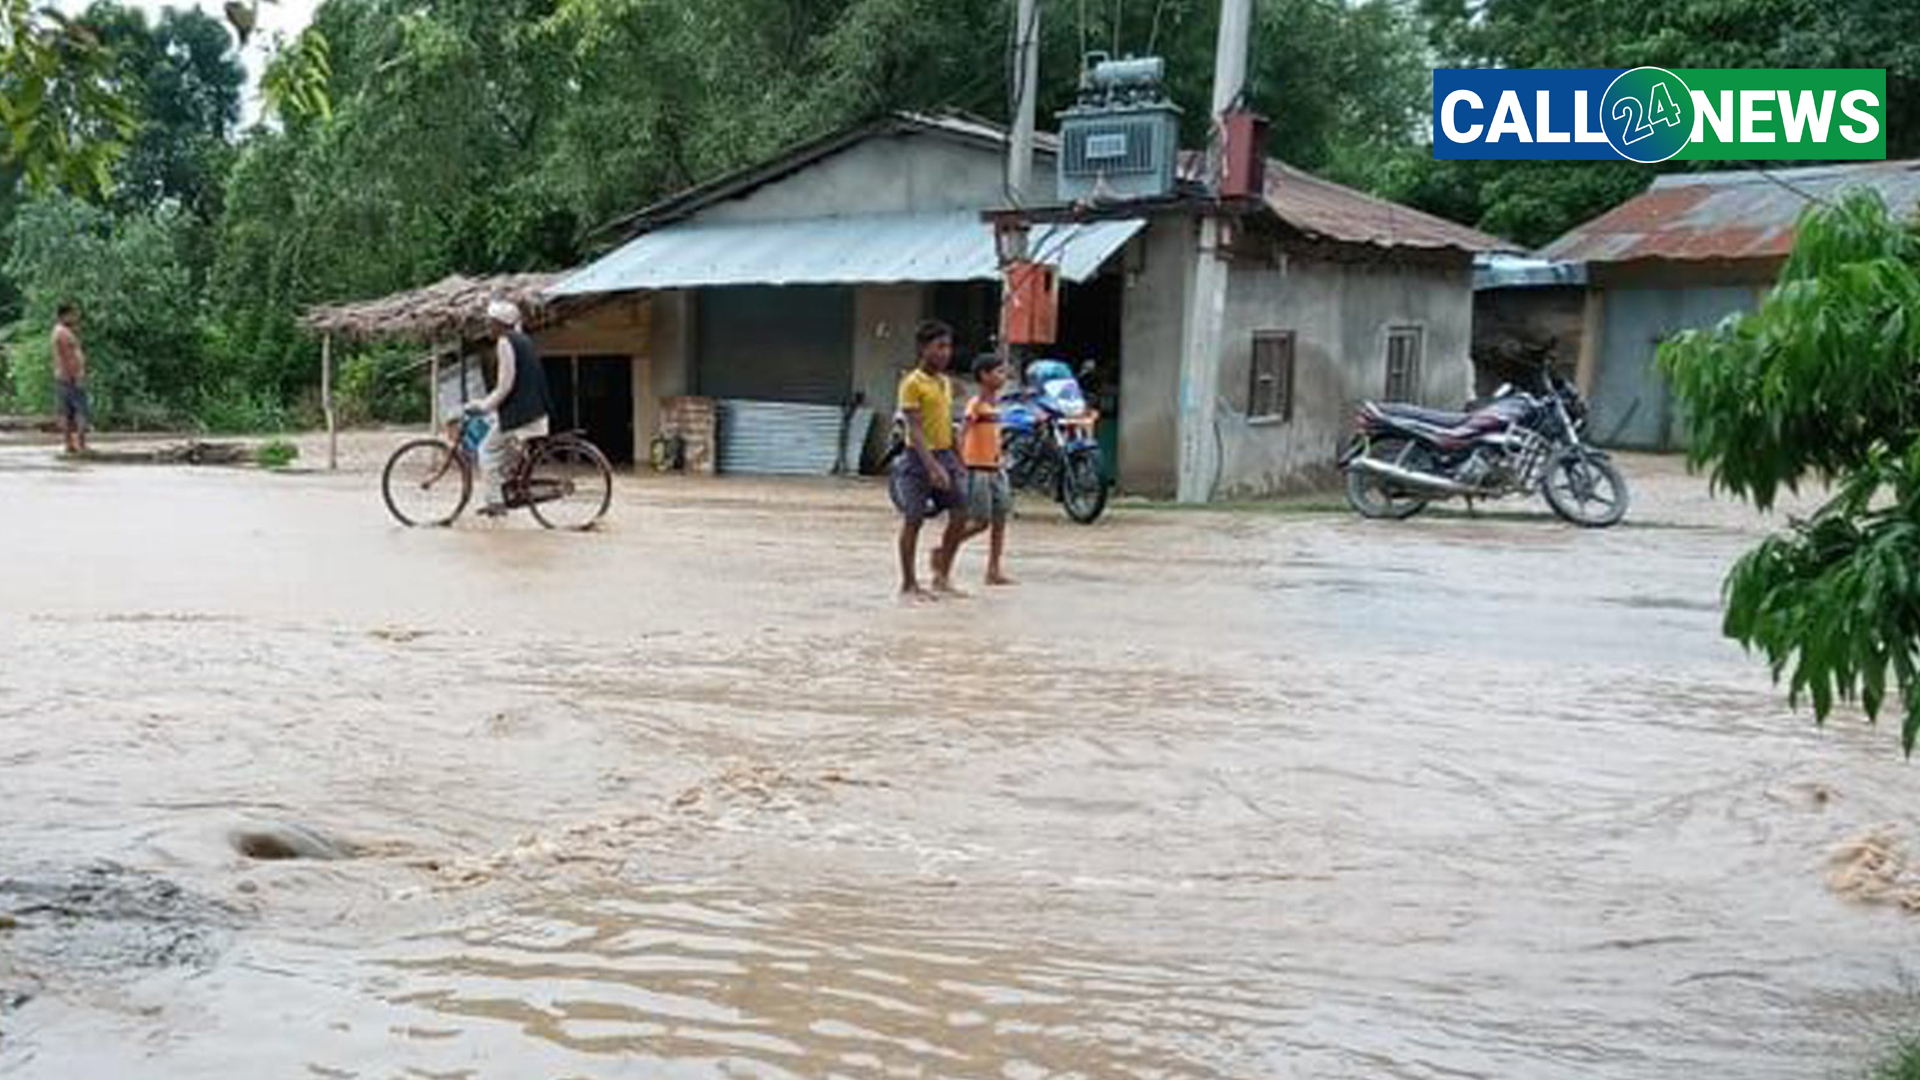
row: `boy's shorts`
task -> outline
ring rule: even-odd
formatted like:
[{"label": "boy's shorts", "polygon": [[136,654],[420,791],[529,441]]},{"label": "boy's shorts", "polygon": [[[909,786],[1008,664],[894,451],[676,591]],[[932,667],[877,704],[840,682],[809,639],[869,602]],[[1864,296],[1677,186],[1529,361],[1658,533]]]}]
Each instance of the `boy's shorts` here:
[{"label": "boy's shorts", "polygon": [[1002,522],[1009,516],[1012,498],[1009,480],[1004,470],[996,469],[969,469],[967,511],[970,521],[993,523]]},{"label": "boy's shorts", "polygon": [[918,523],[949,510],[963,512],[967,495],[967,472],[953,450],[934,451],[933,455],[950,479],[949,487],[942,489],[933,484],[918,454],[909,448],[903,451],[895,461],[889,487],[892,500],[908,522]]}]

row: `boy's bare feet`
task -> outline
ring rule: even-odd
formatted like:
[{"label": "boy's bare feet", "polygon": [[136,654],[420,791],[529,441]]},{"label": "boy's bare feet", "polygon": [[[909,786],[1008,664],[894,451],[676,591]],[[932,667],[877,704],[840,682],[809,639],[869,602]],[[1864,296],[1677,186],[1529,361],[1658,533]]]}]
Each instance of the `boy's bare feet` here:
[{"label": "boy's bare feet", "polygon": [[1010,587],[1019,584],[1016,580],[1001,572],[991,572],[986,575],[985,584],[990,587]]},{"label": "boy's bare feet", "polygon": [[941,597],[954,598],[966,598],[969,594],[953,585],[948,579],[938,579],[933,583],[932,590]]},{"label": "boy's bare feet", "polygon": [[904,605],[914,605],[934,603],[939,599],[935,594],[922,587],[914,586],[914,587],[902,589],[899,594],[899,601]]}]

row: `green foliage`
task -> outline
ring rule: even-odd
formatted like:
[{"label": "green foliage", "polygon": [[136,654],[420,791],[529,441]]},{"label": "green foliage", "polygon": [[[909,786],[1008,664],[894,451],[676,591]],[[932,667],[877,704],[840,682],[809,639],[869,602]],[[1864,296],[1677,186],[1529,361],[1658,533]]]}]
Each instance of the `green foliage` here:
[{"label": "green foliage", "polygon": [[284,439],[273,439],[259,446],[255,455],[257,464],[265,468],[274,469],[283,469],[299,458],[299,450],[296,445]]},{"label": "green foliage", "polygon": [[1768,656],[1776,679],[1787,676],[1794,704],[1806,698],[1823,721],[1838,702],[1857,702],[1870,718],[1877,718],[1892,688],[1903,706],[1902,741],[1910,755],[1920,735],[1920,443],[1920,299],[1920,238],[1893,219],[1877,195],[1856,191],[1836,206],[1811,210],[1800,223],[1796,246],[1778,284],[1754,313],[1730,317],[1710,330],[1686,332],[1660,347],[1659,362],[1690,417],[1690,459],[1710,469],[1714,484],[1767,509],[1781,492],[1811,479],[1833,484],[1835,492],[1813,516],[1742,557],[1727,581],[1727,635]]},{"label": "green foliage", "polygon": [[416,350],[389,347],[358,352],[347,356],[341,364],[336,389],[336,407],[342,424],[417,422],[426,419],[429,406],[422,358]]},{"label": "green foliage", "polygon": [[188,415],[199,384],[204,343],[198,305],[179,254],[180,214],[172,210],[119,216],[57,194],[22,206],[13,226],[7,273],[25,285],[24,344],[16,351],[13,375],[17,397],[27,408],[52,409],[50,334],[58,304],[69,299],[79,303],[85,320],[80,334],[86,351],[93,404],[102,422],[148,426]]},{"label": "green foliage", "polygon": [[1897,1045],[1893,1051],[1868,1074],[1867,1080],[1920,1080],[1920,1039],[1910,1038]]},{"label": "green foliage", "polygon": [[165,9],[152,24],[141,10],[102,0],[88,8],[80,21],[112,56],[115,80],[140,122],[126,155],[115,170],[114,208],[145,211],[170,200],[208,223],[218,216],[218,197],[230,154],[227,141],[239,117],[244,73],[226,29],[219,22],[195,9]]},{"label": "green foliage", "polygon": [[191,415],[199,426],[210,432],[225,434],[251,434],[285,431],[295,427],[291,411],[277,396],[248,387],[233,379],[203,389],[190,406]]},{"label": "green foliage", "polygon": [[[1920,5],[1848,0],[1800,3],[1789,0],[1672,0],[1652,5],[1635,0],[1585,0],[1579,3],[1545,3],[1538,0],[1418,0],[1436,55],[1436,66],[1580,68],[1652,65],[1674,68],[1755,67],[1793,68],[1846,67],[1883,68],[1887,70],[1889,158],[1920,156]],[[1747,167],[1744,163],[1671,163],[1660,166],[1574,162],[1437,162],[1424,146],[1399,168],[1400,177],[1373,189],[1529,245],[1540,245],[1644,187],[1658,172]]]},{"label": "green foliage", "polygon": [[0,0],[0,122],[6,129],[5,161],[18,168],[36,190],[58,187],[85,193],[102,193],[112,188],[111,166],[123,156],[137,120],[120,92],[110,54],[92,31],[48,9],[35,9],[30,0]]},{"label": "green foliage", "polygon": [[[170,333],[138,368],[157,382],[119,400],[226,430],[290,422],[287,409],[313,393],[318,351],[295,320],[312,303],[378,295],[444,277],[575,265],[611,236],[605,224],[670,193],[888,109],[956,109],[1004,120],[1009,113],[1011,0],[326,0],[305,32],[264,44],[266,122],[236,135],[241,72],[232,36],[211,17],[187,9],[149,18],[125,0],[101,0],[73,25],[36,11],[31,0],[0,0],[0,114],[18,170],[30,180],[95,195],[116,180],[99,236],[169,235],[186,282]],[[1271,149],[1292,163],[1533,245],[1635,193],[1659,170],[1625,163],[1435,162],[1425,136],[1433,64],[1887,66],[1894,154],[1920,153],[1920,8],[1861,0],[1795,6],[1780,0],[1682,0],[1652,7],[1613,0],[1567,6],[1520,0],[1264,0],[1255,6],[1248,99],[1273,119]],[[1218,6],[1210,0],[1116,0],[1094,4],[1043,4],[1041,121],[1070,103],[1084,50],[1164,55],[1190,147],[1206,141]],[[0,321],[34,301],[32,342],[53,285],[29,281],[25,265],[0,280]],[[382,420],[392,400],[384,360],[341,371],[367,388],[349,408]],[[243,48],[258,25],[258,0],[235,0],[224,8]],[[176,386],[177,348],[201,377],[191,393]],[[10,219],[14,176],[0,172],[0,234]],[[72,269],[43,254],[56,283]]]},{"label": "green foliage", "polygon": [[278,116],[318,120],[324,123],[332,118],[332,107],[328,87],[332,74],[329,45],[323,31],[310,27],[279,49],[263,75],[261,86],[262,97],[270,110]]}]

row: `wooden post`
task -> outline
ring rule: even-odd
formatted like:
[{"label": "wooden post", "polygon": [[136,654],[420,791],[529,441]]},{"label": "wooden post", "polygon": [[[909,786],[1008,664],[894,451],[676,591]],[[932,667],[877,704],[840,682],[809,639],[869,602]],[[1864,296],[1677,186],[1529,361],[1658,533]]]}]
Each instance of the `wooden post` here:
[{"label": "wooden post", "polygon": [[1585,295],[1582,319],[1582,335],[1577,355],[1575,383],[1583,397],[1591,400],[1598,375],[1604,323],[1604,298],[1601,289],[1589,284]]},{"label": "wooden post", "polygon": [[432,350],[429,367],[430,432],[438,432],[442,427],[441,404],[439,396],[441,349],[436,345]]},{"label": "wooden post", "polygon": [[336,418],[332,389],[332,333],[327,333],[323,338],[322,373],[322,402],[328,438],[328,470],[337,470],[337,441]]}]

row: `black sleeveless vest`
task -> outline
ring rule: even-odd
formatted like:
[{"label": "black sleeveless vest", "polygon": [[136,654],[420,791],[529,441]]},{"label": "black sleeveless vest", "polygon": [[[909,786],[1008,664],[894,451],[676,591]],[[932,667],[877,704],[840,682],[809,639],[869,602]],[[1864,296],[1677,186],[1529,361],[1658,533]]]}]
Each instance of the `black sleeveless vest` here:
[{"label": "black sleeveless vest", "polygon": [[551,415],[551,402],[543,366],[536,347],[529,337],[515,329],[506,335],[515,355],[515,374],[513,386],[500,406],[499,413],[501,427],[509,431]]}]

